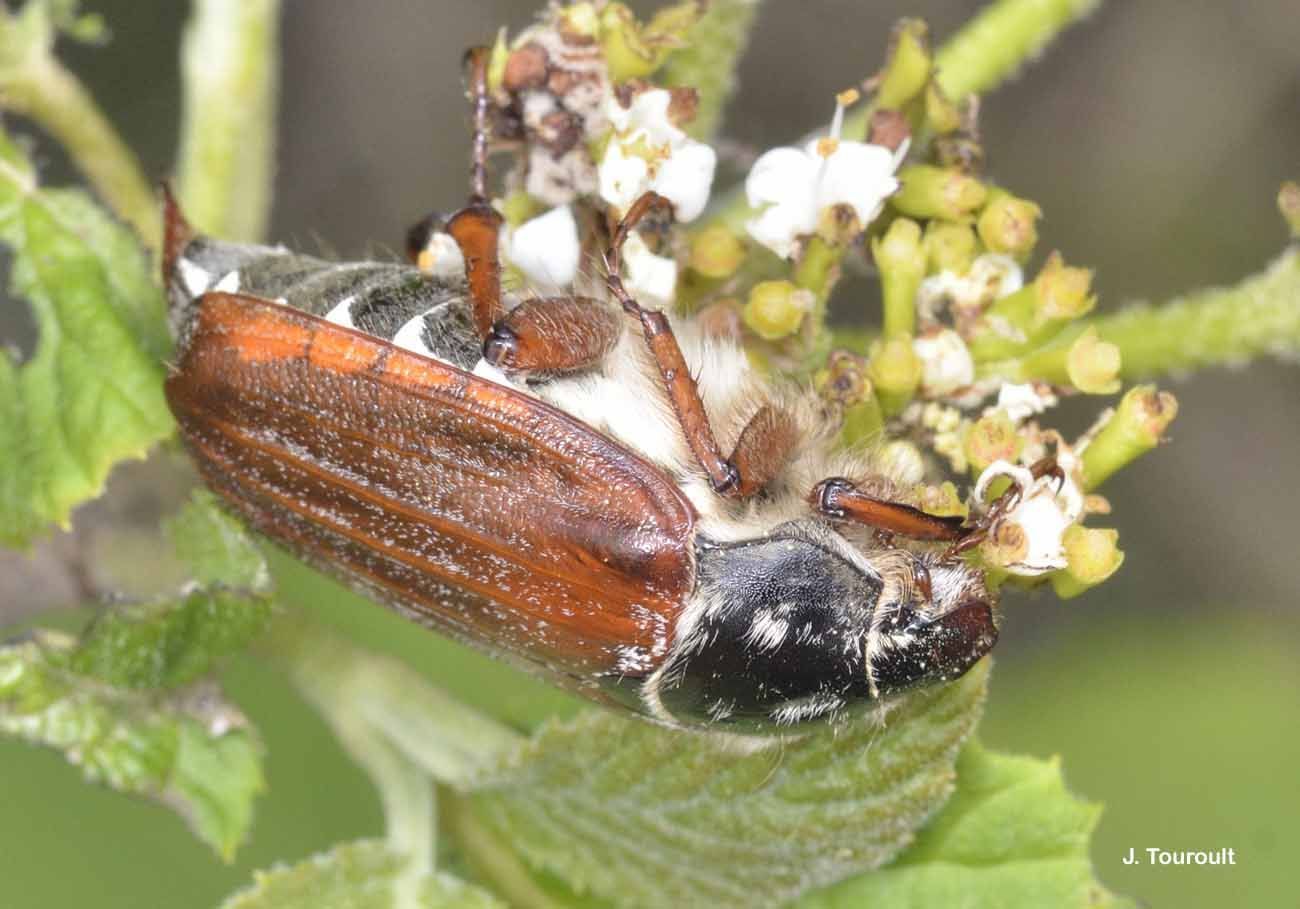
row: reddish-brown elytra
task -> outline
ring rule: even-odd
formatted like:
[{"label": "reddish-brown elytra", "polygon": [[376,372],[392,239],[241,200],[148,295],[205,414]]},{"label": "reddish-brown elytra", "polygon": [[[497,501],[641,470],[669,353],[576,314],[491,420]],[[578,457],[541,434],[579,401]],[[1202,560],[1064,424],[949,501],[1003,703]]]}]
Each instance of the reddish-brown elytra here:
[{"label": "reddish-brown elytra", "polygon": [[[403,263],[330,263],[277,248],[223,243],[193,234],[168,194],[163,262],[177,339],[177,359],[165,386],[168,401],[205,481],[252,526],[303,558],[427,626],[533,667],[598,701],[627,707],[663,723],[760,732],[844,715],[854,706],[960,676],[993,646],[997,633],[982,575],[954,554],[980,531],[891,500],[888,480],[833,450],[834,428],[815,403],[778,393],[750,371],[739,346],[703,341],[694,327],[638,305],[620,279],[620,250],[630,231],[667,202],[647,193],[615,227],[606,257],[608,298],[503,299],[497,250],[500,219],[487,203],[486,55],[471,56],[476,120],[473,191],[468,207],[411,235],[413,258],[440,223],[463,255],[463,272],[443,278]],[[894,533],[926,542],[895,544]]]}]

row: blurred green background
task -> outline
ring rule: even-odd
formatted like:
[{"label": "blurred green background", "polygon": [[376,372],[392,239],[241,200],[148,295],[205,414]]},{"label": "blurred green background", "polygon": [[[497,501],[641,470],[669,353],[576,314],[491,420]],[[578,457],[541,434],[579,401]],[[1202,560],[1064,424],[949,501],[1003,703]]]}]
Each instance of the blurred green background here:
[{"label": "blurred green background", "polygon": [[[1155,907],[1300,907],[1294,860],[1300,852],[1300,551],[1294,527],[1300,508],[1300,368],[1265,363],[1168,382],[1183,403],[1168,446],[1118,476],[1107,488],[1128,562],[1101,590],[1063,605],[1046,596],[1010,598],[983,738],[992,746],[1061,759],[1076,792],[1107,805],[1093,853],[1104,882]],[[985,100],[983,122],[991,175],[1045,208],[1041,249],[1060,248],[1070,262],[1095,266],[1104,307],[1236,279],[1261,267],[1285,240],[1273,200],[1280,181],[1300,176],[1300,19],[1293,0],[1223,3],[1206,0],[1112,0],[1016,81]],[[404,228],[432,206],[455,207],[464,195],[465,128],[457,70],[462,48],[527,24],[537,3],[520,0],[404,3],[289,0],[285,5],[282,116],[273,239],[351,257],[398,248]],[[58,755],[0,742],[0,882],[15,907],[209,906],[274,860],[293,861],[341,840],[380,832],[381,818],[368,784],[336,746],[325,727],[270,668],[244,659],[231,670],[229,686],[267,740],[269,787],[251,843],[225,867],[164,811],[82,783]],[[782,143],[829,118],[833,95],[877,66],[892,22],[901,15],[923,15],[941,40],[980,6],[972,2],[770,2],[760,18],[725,132],[741,153]],[[119,471],[105,500],[82,509],[76,533],[60,535],[28,557],[0,555],[0,625],[73,620],[55,611],[78,603],[87,587],[141,591],[172,583],[152,530],[158,516],[182,497],[189,476],[178,458],[166,456]],[[105,48],[67,48],[65,55],[138,150],[149,175],[167,174],[179,119],[176,49],[187,4],[173,0],[116,0],[85,4],[106,16],[115,36]],[[464,695],[518,718],[536,711],[538,697],[567,710],[568,703],[520,676],[492,688],[471,686],[480,659],[290,570],[284,590],[358,637],[467,684]],[[1236,867],[1127,867],[1121,856],[1146,847],[1237,850]],[[30,348],[30,320],[8,300],[0,310],[0,339]],[[37,155],[49,183],[73,179],[57,150],[46,143]],[[874,301],[850,292],[837,301],[839,319],[872,318]],[[1069,410],[1066,421],[1082,429],[1096,405]],[[67,566],[90,564],[89,578]]]}]

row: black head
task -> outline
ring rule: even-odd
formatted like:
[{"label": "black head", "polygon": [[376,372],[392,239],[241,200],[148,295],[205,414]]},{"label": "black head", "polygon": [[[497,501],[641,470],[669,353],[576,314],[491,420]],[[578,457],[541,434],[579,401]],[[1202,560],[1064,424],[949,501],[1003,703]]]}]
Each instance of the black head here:
[{"label": "black head", "polygon": [[[697,545],[697,593],[679,623],[670,656],[661,669],[646,682],[644,695],[652,712],[676,723],[758,731],[840,716],[855,705],[879,701],[914,687],[956,679],[992,648],[998,632],[978,572],[958,563],[945,563],[895,550],[888,559],[874,560],[853,549],[845,539],[821,522],[790,522],[763,538],[734,543]],[[913,577],[925,577],[930,583],[911,583]]]}]

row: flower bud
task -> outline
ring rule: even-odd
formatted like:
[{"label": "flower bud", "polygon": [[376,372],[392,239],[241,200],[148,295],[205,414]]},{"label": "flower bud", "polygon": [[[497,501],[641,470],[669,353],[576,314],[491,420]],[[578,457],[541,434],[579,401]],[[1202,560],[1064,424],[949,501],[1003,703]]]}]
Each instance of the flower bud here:
[{"label": "flower bud", "polygon": [[872,254],[880,274],[883,302],[883,329],[886,336],[909,335],[915,330],[916,294],[925,273],[926,257],[921,244],[921,229],[917,223],[907,218],[897,218],[891,224],[883,236],[871,242]]},{"label": "flower bud", "polygon": [[1081,391],[1090,394],[1114,394],[1120,387],[1121,352],[1117,346],[1101,340],[1094,327],[1090,327],[1070,345],[1066,358],[1066,368],[1070,382]]},{"label": "flower bud", "polygon": [[922,371],[922,364],[913,349],[910,339],[905,336],[899,336],[883,341],[877,341],[872,345],[868,368],[868,376],[874,384],[886,415],[897,413],[912,397],[920,382]]},{"label": "flower bud", "polygon": [[649,76],[663,64],[669,53],[681,45],[685,36],[698,17],[699,4],[692,1],[664,8],[645,25],[638,22],[630,9],[622,3],[609,3],[599,14],[599,35],[611,81],[618,82]]},{"label": "flower bud", "polygon": [[725,225],[715,224],[704,228],[692,237],[690,249],[690,268],[705,277],[719,279],[730,277],[740,267],[745,257],[745,248],[739,237]]},{"label": "flower bud", "polygon": [[917,507],[929,514],[947,517],[966,517],[969,513],[969,508],[962,500],[954,483],[945,480],[940,486],[925,484],[916,487]]},{"label": "flower bud", "polygon": [[933,220],[926,225],[923,241],[928,263],[928,271],[933,273],[948,271],[958,275],[964,274],[973,262],[976,253],[977,243],[975,232],[969,225]]},{"label": "flower bud", "polygon": [[894,30],[887,62],[881,76],[875,99],[877,108],[899,110],[924,89],[930,75],[931,59],[927,37],[927,27],[923,20],[915,19],[905,19],[900,21]]},{"label": "flower bud", "polygon": [[815,295],[786,280],[772,280],[758,283],[751,290],[743,312],[743,320],[759,337],[771,341],[779,340],[793,334],[799,327],[804,317],[812,308]]},{"label": "flower bud", "polygon": [[954,221],[962,221],[983,204],[987,196],[987,189],[980,181],[955,169],[938,167],[931,165],[913,164],[901,169],[898,174],[901,184],[899,192],[890,198],[890,203],[895,209],[909,216],[919,218],[941,218]]},{"label": "flower bud", "polygon": [[489,92],[494,92],[503,85],[509,57],[512,55],[507,41],[506,30],[503,26],[498,32],[489,57],[487,73],[487,85]]},{"label": "flower bud", "polygon": [[931,130],[936,134],[953,133],[962,127],[962,117],[960,109],[941,89],[935,80],[931,80],[925,89],[924,103],[925,119]]},{"label": "flower bud", "polygon": [[923,364],[922,378],[920,388],[922,395],[929,398],[944,396],[970,385],[974,380],[974,363],[969,351],[961,337],[955,330],[935,327],[918,335],[913,342],[914,349]]},{"label": "flower bud", "polygon": [[1294,181],[1285,181],[1279,190],[1278,201],[1279,209],[1289,226],[1292,238],[1300,238],[1300,185]]},{"label": "flower bud", "polygon": [[1021,261],[1028,257],[1037,241],[1036,221],[1041,215],[1041,207],[1030,201],[1018,198],[1002,190],[995,189],[990,192],[988,201],[978,217],[977,226],[980,238],[989,251],[1009,255]]},{"label": "flower bud", "polygon": [[1059,252],[1053,252],[1034,281],[1038,294],[1037,313],[1042,320],[1074,320],[1092,310],[1096,303],[1096,297],[1089,294],[1092,277],[1092,270],[1066,266]]},{"label": "flower bud", "polygon": [[1113,529],[1101,529],[1087,528],[1077,524],[1068,528],[1063,534],[1062,543],[1067,563],[1065,568],[1052,573],[1050,577],[1053,588],[1058,597],[1064,599],[1076,596],[1106,580],[1117,571],[1124,561],[1124,554],[1117,546],[1118,532]]},{"label": "flower bud", "polygon": [[841,436],[845,444],[852,445],[876,435],[883,425],[883,415],[872,384],[867,375],[867,364],[864,358],[845,350],[835,350],[829,356],[826,367],[815,375],[814,384],[821,397],[841,408],[842,424]]},{"label": "flower bud", "polygon": [[589,39],[595,38],[600,29],[599,16],[593,2],[576,2],[560,8],[557,12],[556,27],[563,35]]},{"label": "flower bud", "polygon": [[1153,385],[1132,387],[1124,396],[1116,409],[1083,450],[1081,456],[1085,490],[1092,491],[1116,471],[1159,444],[1163,434],[1177,414],[1177,401],[1169,392],[1158,392]]},{"label": "flower bud", "polygon": [[1024,442],[1015,425],[1003,410],[993,410],[972,424],[966,436],[964,450],[970,466],[977,476],[996,461],[1016,462],[1023,448]]}]

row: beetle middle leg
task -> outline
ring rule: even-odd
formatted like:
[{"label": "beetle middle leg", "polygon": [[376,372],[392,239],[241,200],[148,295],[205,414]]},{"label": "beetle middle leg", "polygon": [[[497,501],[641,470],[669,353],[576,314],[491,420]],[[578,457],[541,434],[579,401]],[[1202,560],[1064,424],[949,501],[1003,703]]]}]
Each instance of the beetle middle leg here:
[{"label": "beetle middle leg", "polygon": [[770,405],[761,408],[745,427],[730,458],[723,457],[695,382],[667,319],[662,312],[644,309],[626,290],[621,277],[621,250],[630,232],[652,208],[672,206],[668,199],[648,191],[633,204],[616,229],[605,257],[606,285],[625,311],[639,320],[648,349],[657,365],[688,445],[697,461],[708,476],[713,490],[726,497],[748,497],[766,485],[785,462],[797,441],[794,424],[788,414]]}]

